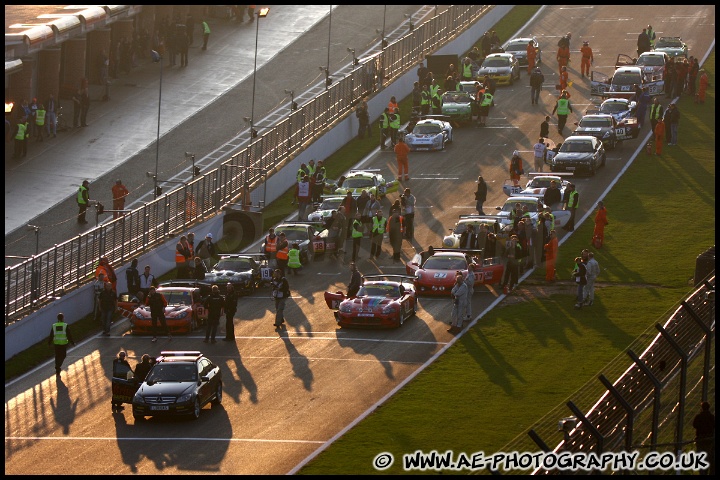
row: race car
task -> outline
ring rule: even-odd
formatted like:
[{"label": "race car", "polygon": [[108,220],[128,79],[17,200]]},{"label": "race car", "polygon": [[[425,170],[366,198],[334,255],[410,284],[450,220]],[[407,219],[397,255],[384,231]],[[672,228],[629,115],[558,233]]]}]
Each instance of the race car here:
[{"label": "race car", "polygon": [[569,182],[562,177],[565,176],[571,176],[571,173],[547,174],[540,172],[532,172],[528,174],[531,178],[524,187],[520,186],[515,186],[512,180],[505,180],[503,187],[503,192],[509,196],[519,196],[534,197],[541,200],[544,198],[545,192],[550,186],[551,181],[555,181],[562,195],[564,195],[565,190]]},{"label": "race car", "polygon": [[418,295],[439,296],[450,296],[455,281],[456,273],[460,272],[465,276],[470,272],[475,276],[474,286],[485,284],[498,284],[501,280],[504,266],[500,257],[482,259],[483,250],[459,250],[435,249],[434,252],[422,252],[415,255],[406,265],[406,273],[415,277],[415,289]]},{"label": "race car", "polygon": [[272,271],[264,254],[238,254],[222,255],[219,262],[214,266],[212,270],[205,275],[205,281],[212,285],[218,285],[221,290],[225,290],[227,284],[232,283],[238,293],[250,293],[263,284],[269,283],[272,275]]},{"label": "race car", "polygon": [[637,119],[630,117],[618,123],[612,115],[606,114],[590,114],[582,117],[580,121],[576,123],[576,128],[572,135],[589,135],[601,140],[608,149],[614,149],[617,143],[623,140],[635,138],[639,135],[639,129]]},{"label": "race car", "polygon": [[452,120],[459,122],[468,122],[472,120],[472,105],[474,101],[474,97],[469,93],[458,91],[452,91],[446,92],[442,95],[442,103],[441,110],[442,114],[447,116]]},{"label": "race car", "polygon": [[534,37],[519,37],[508,41],[504,47],[505,52],[510,53],[517,59],[519,66],[523,67],[528,65],[527,53],[527,49],[529,42],[533,41],[533,45],[537,53],[535,61],[536,65],[542,62],[542,51],[536,38]]},{"label": "race car", "polygon": [[380,173],[380,169],[353,169],[348,172],[347,176],[344,176],[336,182],[330,181],[325,183],[325,194],[340,195],[345,196],[349,190],[355,198],[361,195],[362,190],[366,190],[370,194],[374,194],[378,199],[382,199],[388,193],[396,192],[399,187],[399,182],[396,180],[386,181]]},{"label": "race car", "polygon": [[420,117],[411,132],[406,134],[404,139],[411,151],[428,150],[444,150],[446,143],[451,143],[453,138],[452,126],[447,116],[429,115]]},{"label": "race car", "polygon": [[472,225],[476,233],[479,232],[480,225],[484,225],[488,231],[500,236],[504,236],[506,234],[499,222],[499,217],[490,215],[459,215],[459,219],[454,228],[449,228],[451,233],[443,238],[442,244],[444,248],[453,249],[460,248],[460,236],[467,231],[468,225]]},{"label": "race car", "polygon": [[[319,224],[314,222],[287,222],[280,224],[274,228],[276,234],[285,233],[289,246],[297,242],[300,252],[300,260],[303,265],[309,264],[314,259],[313,240],[318,233]],[[265,253],[265,242],[263,241],[260,248],[261,253]]]},{"label": "race car", "polygon": [[663,94],[664,88],[664,82],[662,75],[654,74],[645,74],[639,66],[629,66],[617,68],[611,77],[596,71],[591,71],[591,96],[612,97],[632,99],[635,97],[636,86],[646,89],[650,96]]},{"label": "race car", "polygon": [[482,83],[478,81],[459,81],[460,86],[460,90],[469,94],[474,97],[478,89],[482,88]]},{"label": "race car", "polygon": [[[503,229],[508,225],[512,228],[513,220],[511,213],[519,203],[521,208],[527,206],[528,213],[533,225],[537,225],[538,213],[541,210],[545,211],[548,207],[542,203],[542,199],[532,196],[510,196],[502,206],[497,206],[499,221]],[[552,213],[555,219],[555,227],[556,229],[565,225],[570,218],[571,212],[564,210],[553,210]]]},{"label": "race car", "polygon": [[682,41],[681,37],[676,37],[664,36],[655,41],[654,52],[663,52],[672,58],[680,56],[687,58],[688,56],[688,46]]},{"label": "race car", "polygon": [[633,118],[635,124],[637,124],[636,113],[637,107],[635,101],[624,98],[608,98],[601,103],[599,107],[592,107],[587,109],[586,114],[607,114],[612,115],[616,122],[620,123]]},{"label": "race car", "polygon": [[308,221],[313,222],[324,222],[326,218],[331,215],[332,211],[336,211],[346,197],[345,196],[329,195],[323,195],[322,203],[318,206],[316,210],[312,212],[308,215]]},{"label": "race car", "polygon": [[635,65],[641,68],[644,74],[649,74],[658,75],[662,78],[664,78],[665,65],[670,61],[670,58],[666,52],[650,51],[641,54],[636,60]]},{"label": "race car", "polygon": [[486,56],[477,74],[479,79],[486,75],[495,80],[498,85],[504,84],[511,85],[520,78],[520,70],[518,61],[512,53],[497,53]]},{"label": "race car", "polygon": [[550,160],[545,162],[550,165],[552,173],[562,171],[572,172],[576,175],[580,173],[586,173],[591,176],[594,176],[597,169],[604,166],[606,162],[606,153],[602,142],[593,136],[583,135],[574,135],[566,138],[556,155]]},{"label": "race car", "polygon": [[[162,295],[168,303],[165,312],[166,324],[171,334],[190,333],[207,320],[207,312],[203,305],[203,298],[209,294],[211,286],[207,283],[182,280],[163,282],[155,290]],[[118,304],[118,310],[129,319],[132,334],[155,334],[152,324],[150,307],[141,303],[138,299],[127,294],[120,294]]]},{"label": "race car", "polygon": [[415,277],[404,275],[378,275],[364,275],[362,286],[355,297],[346,297],[342,291],[333,292],[325,291],[324,298],[329,308],[335,310],[334,315],[339,327],[367,327],[398,328],[408,319],[416,315],[417,301],[414,284]]}]

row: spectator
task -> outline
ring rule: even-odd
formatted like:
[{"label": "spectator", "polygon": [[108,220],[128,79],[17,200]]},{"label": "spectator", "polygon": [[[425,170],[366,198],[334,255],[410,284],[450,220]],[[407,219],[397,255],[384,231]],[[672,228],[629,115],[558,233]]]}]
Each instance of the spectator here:
[{"label": "spectator", "polygon": [[104,336],[110,336],[110,329],[114,313],[117,308],[117,297],[115,293],[112,289],[112,285],[108,282],[105,282],[103,291],[99,294],[99,302]]},{"label": "spectator", "polygon": [[650,51],[651,47],[650,40],[647,33],[647,29],[643,28],[642,32],[638,35],[637,42],[637,51],[638,57],[645,52]]},{"label": "spectator", "polygon": [[95,279],[93,283],[93,295],[94,303],[93,307],[94,317],[94,321],[102,325],[102,321],[100,305],[100,294],[104,291],[106,280],[104,273],[100,273]]},{"label": "spectator", "polygon": [[670,132],[670,136],[669,140],[668,145],[673,146],[677,145],[678,137],[678,128],[680,116],[680,113],[675,103],[671,103],[665,113],[664,119],[665,123],[669,125]]},{"label": "spectator", "polygon": [[190,267],[189,263],[193,256],[188,243],[187,237],[184,234],[176,245],[175,259],[177,271],[177,278],[180,279],[190,278],[189,271]]},{"label": "spectator", "polygon": [[551,180],[550,187],[547,188],[543,196],[543,203],[548,206],[553,210],[557,210],[562,202],[562,195],[560,189],[559,189],[555,180]]},{"label": "spectator", "polygon": [[522,248],[517,235],[511,235],[510,239],[507,241],[505,250],[503,254],[505,262],[505,266],[502,283],[503,291],[506,295],[513,291],[518,280],[518,262],[522,255]]},{"label": "spectator", "polygon": [[207,271],[209,270],[214,266],[215,258],[217,258],[218,254],[215,243],[213,243],[213,237],[212,233],[207,233],[205,238],[198,245],[196,251],[198,257],[202,259]]},{"label": "spectator", "polygon": [[483,205],[486,200],[487,196],[487,185],[482,176],[478,176],[477,183],[477,189],[475,193],[476,209],[479,215],[485,215],[483,208]]},{"label": "spectator", "polygon": [[544,164],[547,148],[544,142],[544,138],[540,137],[538,141],[533,147],[534,155],[534,168],[535,172],[543,172]]},{"label": "spectator", "polygon": [[234,316],[237,310],[237,305],[238,297],[232,283],[227,284],[225,297],[224,310],[226,319],[225,330],[225,336],[224,341],[235,341],[234,328]]},{"label": "spectator", "polygon": [[536,67],[531,71],[530,75],[531,97],[531,104],[538,104],[539,100],[540,92],[545,79],[540,68]]},{"label": "spectator", "polygon": [[577,209],[579,206],[579,195],[575,188],[575,184],[569,183],[566,188],[565,193],[565,198],[563,199],[564,205],[564,210],[570,210],[571,215],[568,221],[562,228],[567,231],[571,232],[574,231],[575,225],[575,217]]},{"label": "spectator", "polygon": [[276,330],[281,328],[285,321],[284,315],[284,311],[287,299],[290,297],[290,292],[288,280],[284,276],[282,270],[276,269],[273,274],[273,278],[271,282],[272,290],[272,296],[274,299],[276,311],[274,325]]},{"label": "spectator", "polygon": [[325,186],[326,174],[326,170],[322,160],[318,160],[317,167],[313,175],[312,190],[313,202],[320,203],[322,200],[322,195],[324,191]]},{"label": "spectator", "polygon": [[349,283],[346,297],[351,298],[356,297],[358,292],[362,285],[362,277],[361,273],[357,269],[356,264],[353,260],[349,265],[351,275]]},{"label": "spectator", "polygon": [[110,264],[108,258],[104,256],[100,258],[95,274],[97,278],[102,272],[106,279],[111,285],[113,291],[117,292],[117,278],[113,268]]},{"label": "spectator", "polygon": [[417,80],[413,85],[412,96],[412,106],[413,114],[419,113],[421,110],[422,92],[422,88]]},{"label": "spectator", "polygon": [[577,286],[577,300],[574,306],[577,309],[581,309],[583,305],[584,288],[587,283],[587,271],[585,263],[582,257],[576,257],[574,261],[575,261],[575,267],[572,273],[572,275]]},{"label": "spectator", "polygon": [[82,127],[87,127],[87,116],[89,111],[90,105],[89,90],[87,86],[83,86],[79,91],[80,95],[80,122]]},{"label": "spectator", "polygon": [[380,203],[376,198],[375,194],[371,193],[367,202],[362,210],[361,221],[364,225],[369,235],[372,232],[373,220],[377,212],[381,210],[382,207]]},{"label": "spectator", "polygon": [[216,343],[216,335],[219,323],[219,320],[224,311],[225,297],[220,294],[218,285],[213,285],[212,287],[210,296],[204,300],[204,306],[208,312],[208,316],[204,343]]},{"label": "spectator", "polygon": [[193,261],[194,267],[192,270],[192,275],[195,280],[200,281],[204,281],[206,274],[208,271],[203,261],[200,257],[196,256]]},{"label": "spectator", "polygon": [[[207,46],[209,39],[211,31],[209,25],[205,19],[201,19],[201,26],[203,30],[203,45],[202,50],[205,51],[207,50]],[[255,16],[251,16],[251,21],[253,21]]]},{"label": "spectator", "polygon": [[696,415],[693,420],[693,427],[696,431],[695,441],[696,445],[696,451],[706,453],[706,457],[709,467],[701,470],[701,474],[714,476],[715,472],[715,439],[714,435],[715,423],[715,417],[710,411],[710,404],[706,401],[701,402],[701,412]]},{"label": "spectator", "polygon": [[153,365],[150,356],[147,354],[142,354],[141,361],[137,363],[134,372],[134,376],[135,384],[139,385],[143,383]]},{"label": "spectator", "polygon": [[45,103],[47,111],[46,115],[47,117],[46,127],[48,138],[51,132],[54,139],[56,137],[57,129],[57,103],[55,99],[53,94],[51,93]]},{"label": "spectator", "polygon": [[462,329],[462,326],[465,319],[465,313],[467,309],[466,303],[468,302],[467,295],[468,295],[467,286],[464,282],[462,275],[457,275],[456,278],[455,283],[451,291],[451,296],[453,303],[453,307],[451,315],[451,326],[447,331],[453,334],[459,333]]},{"label": "spectator", "polygon": [[148,264],[144,268],[144,272],[140,276],[140,293],[142,294],[142,298],[138,297],[140,301],[144,301],[148,296],[151,288],[157,283],[153,274],[151,274],[151,268]]},{"label": "spectator", "polygon": [[157,292],[155,286],[151,287],[145,301],[146,305],[150,307],[153,333],[153,337],[151,341],[153,343],[157,342],[158,326],[158,321],[159,321],[170,340],[172,337],[166,322],[165,315],[165,309],[167,306],[167,301],[161,293]]},{"label": "spectator", "polygon": [[598,262],[594,258],[594,252],[588,252],[588,257],[586,265],[586,283],[583,294],[584,298],[584,305],[588,306],[592,306],[594,301],[594,287],[595,281],[600,272],[600,268]]},{"label": "spectator", "polygon": [[401,212],[404,218],[405,232],[404,238],[412,242],[414,237],[414,222],[416,198],[411,192],[410,187],[404,189],[404,193],[401,197],[401,205],[405,211]]},{"label": "spectator", "polygon": [[129,293],[133,296],[137,296],[137,294],[140,290],[141,287],[140,282],[140,274],[138,268],[138,259],[134,258],[131,263],[131,265],[126,271],[126,277],[127,289]]},{"label": "spectator", "polygon": [[359,260],[358,254],[361,246],[361,242],[363,237],[363,225],[360,219],[360,215],[359,212],[353,220],[351,228],[352,246],[352,262]]},{"label": "spectator", "polygon": [[356,116],[359,122],[358,134],[358,138],[362,140],[367,132],[368,137],[372,137],[371,130],[368,108],[367,102],[364,98],[360,103],[356,109]]},{"label": "spectator", "polygon": [[381,247],[384,234],[386,230],[387,221],[383,216],[382,209],[377,209],[375,214],[373,217],[373,221],[371,233],[372,237],[371,244],[371,253],[370,258],[379,259],[382,252],[382,247]]},{"label": "spectator", "polygon": [[296,184],[295,197],[298,203],[298,221],[307,221],[307,209],[311,202],[310,179],[308,174],[305,174],[300,181]]}]

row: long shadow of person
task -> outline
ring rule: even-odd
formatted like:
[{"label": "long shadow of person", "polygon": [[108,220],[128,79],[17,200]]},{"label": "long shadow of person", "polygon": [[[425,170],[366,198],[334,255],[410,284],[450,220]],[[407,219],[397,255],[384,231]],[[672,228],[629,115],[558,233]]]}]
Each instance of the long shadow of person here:
[{"label": "long shadow of person", "polygon": [[302,381],[305,389],[311,391],[314,378],[312,371],[309,367],[309,362],[307,358],[300,353],[290,340],[290,339],[286,331],[282,330],[279,334],[285,345],[288,352],[294,375]]},{"label": "long shadow of person", "polygon": [[137,465],[140,460],[140,454],[141,450],[136,442],[128,441],[125,437],[132,437],[131,433],[137,433],[135,432],[131,432],[131,427],[127,422],[125,416],[122,412],[114,412],[112,415],[115,423],[117,444],[124,464],[129,466],[132,473],[137,473]]},{"label": "long shadow of person", "polygon": [[232,398],[236,403],[240,403],[240,398],[244,387],[248,392],[252,403],[257,403],[257,387],[252,375],[247,368],[243,365],[241,354],[237,345],[237,339],[232,342],[227,342],[230,346],[229,357],[235,364],[235,368],[238,376],[236,377],[230,366],[224,363],[220,363],[220,367],[223,372],[223,389],[226,395]]},{"label": "long shadow of person", "polygon": [[52,397],[50,401],[51,406],[56,423],[62,425],[63,429],[63,434],[68,434],[70,425],[73,423],[76,415],[78,400],[77,398],[73,403],[70,397],[68,388],[61,379],[57,379],[57,397],[55,401]]}]

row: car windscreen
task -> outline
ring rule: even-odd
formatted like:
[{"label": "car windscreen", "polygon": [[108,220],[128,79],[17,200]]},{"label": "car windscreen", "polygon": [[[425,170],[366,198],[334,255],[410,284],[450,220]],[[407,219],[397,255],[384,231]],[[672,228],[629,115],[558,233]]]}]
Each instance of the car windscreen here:
[{"label": "car windscreen", "polygon": [[382,285],[374,284],[372,285],[365,285],[361,287],[358,293],[358,296],[386,297],[397,298],[400,296],[399,290],[397,286],[393,285]]},{"label": "car windscreen", "polygon": [[603,104],[599,110],[603,113],[618,113],[626,111],[628,109],[628,105],[624,103],[618,102],[609,102]]},{"label": "car windscreen", "polygon": [[565,141],[559,151],[561,153],[592,153],[593,151],[592,143],[589,141]]},{"label": "car windscreen", "polygon": [[611,127],[612,123],[610,118],[594,118],[590,119],[584,118],[580,120],[579,126],[585,128],[602,128]]},{"label": "car windscreen", "polygon": [[183,291],[163,291],[161,292],[164,297],[169,305],[179,305],[192,306],[192,296],[189,291],[185,290]]},{"label": "car windscreen", "polygon": [[471,103],[472,99],[469,95],[465,94],[451,93],[447,93],[443,95],[442,100],[445,103],[463,103],[467,104]]},{"label": "car windscreen", "polygon": [[162,382],[197,382],[197,366],[193,363],[180,363],[168,362],[166,363],[158,363],[153,367],[146,378],[146,383],[151,384]]},{"label": "car windscreen", "polygon": [[252,270],[252,264],[250,259],[242,258],[238,258],[236,259],[221,259],[218,263],[214,268],[216,270],[244,271]]},{"label": "car windscreen", "polygon": [[637,61],[636,66],[664,66],[664,57],[657,55],[649,55],[645,56],[641,56]]},{"label": "car windscreen", "polygon": [[[302,242],[308,240],[308,236],[307,231],[304,227],[299,227],[295,228],[284,228],[279,231],[285,233],[286,238],[288,242],[292,243],[297,241]],[[276,233],[279,233],[278,229],[276,229]]]},{"label": "car windscreen", "polygon": [[527,48],[527,43],[511,43],[505,48],[506,52],[526,52]]},{"label": "car windscreen", "polygon": [[347,178],[343,184],[343,188],[355,189],[359,188],[363,188],[374,187],[374,184],[372,178],[364,177],[356,177],[352,178]]},{"label": "car windscreen", "polygon": [[485,60],[482,65],[483,68],[489,68],[508,67],[510,63],[508,59],[504,58],[491,58]]},{"label": "car windscreen", "polygon": [[341,204],[344,199],[345,198],[339,198],[337,199],[325,199],[322,203],[319,208],[319,210],[336,210]]},{"label": "car windscreen", "polygon": [[426,124],[421,125],[416,125],[412,133],[416,135],[436,135],[441,133],[442,129],[438,125]]},{"label": "car windscreen", "polygon": [[502,212],[510,212],[514,210],[517,203],[519,203],[523,206],[527,206],[529,212],[537,212],[537,201],[529,202],[525,201],[521,202],[518,202],[514,199],[510,199],[503,205]]},{"label": "car windscreen", "polygon": [[551,183],[554,180],[550,178],[545,177],[547,178],[534,178],[530,184],[529,188],[549,188]]},{"label": "car windscreen", "polygon": [[448,256],[438,256],[436,255],[428,259],[423,266],[424,269],[435,270],[462,270],[467,269],[467,263],[464,258],[455,256],[452,257]]},{"label": "car windscreen", "polygon": [[640,74],[633,72],[618,72],[613,76],[612,83],[614,85],[642,85],[642,77]]},{"label": "car windscreen", "polygon": [[682,42],[678,39],[662,38],[655,43],[655,48],[682,48]]}]

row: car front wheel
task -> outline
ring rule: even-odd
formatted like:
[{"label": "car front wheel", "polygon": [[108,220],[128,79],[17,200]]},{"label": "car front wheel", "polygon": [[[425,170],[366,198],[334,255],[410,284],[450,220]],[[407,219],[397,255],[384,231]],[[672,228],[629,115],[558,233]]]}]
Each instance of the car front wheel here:
[{"label": "car front wheel", "polygon": [[192,416],[192,418],[196,420],[198,419],[200,415],[201,407],[199,398],[196,397],[193,407]]},{"label": "car front wheel", "polygon": [[217,406],[221,405],[223,396],[222,383],[218,382],[214,399],[212,400],[212,404],[213,406]]}]

